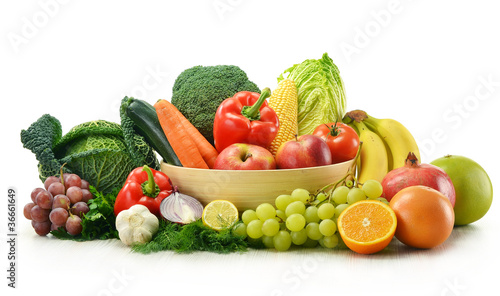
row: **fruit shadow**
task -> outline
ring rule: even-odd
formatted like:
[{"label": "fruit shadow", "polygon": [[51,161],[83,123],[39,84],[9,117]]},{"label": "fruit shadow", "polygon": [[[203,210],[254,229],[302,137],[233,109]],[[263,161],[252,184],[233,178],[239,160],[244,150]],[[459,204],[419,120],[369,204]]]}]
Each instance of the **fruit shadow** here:
[{"label": "fruit shadow", "polygon": [[463,246],[465,242],[470,242],[471,236],[477,235],[480,230],[480,227],[473,225],[466,225],[464,226],[455,226],[449,238],[440,245],[433,248],[427,249],[416,248],[408,246],[402,243],[396,238],[394,237],[387,247],[381,251],[374,254],[358,254],[343,246],[330,251],[335,254],[342,256],[348,253],[354,258],[376,260],[387,260],[400,259],[403,257],[414,257],[429,256],[433,257],[442,255],[450,250]]},{"label": "fruit shadow", "polygon": [[[451,235],[445,242],[438,246],[428,249],[423,249],[411,247],[404,244],[394,237],[388,246],[381,251],[373,254],[359,254],[348,249],[341,241],[338,246],[332,249],[326,249],[319,246],[308,248],[305,247],[292,245],[287,252],[300,254],[301,253],[313,254],[315,253],[319,254],[330,253],[334,256],[342,257],[348,255],[352,258],[375,260],[390,260],[399,259],[403,257],[438,256],[449,251],[448,250],[463,246],[464,242],[470,241],[472,235],[477,234],[480,229],[480,227],[473,225],[467,225],[463,226],[455,226]],[[273,252],[279,253],[281,252],[274,249],[253,249],[254,251]]]},{"label": "fruit shadow", "polygon": [[394,237],[390,244],[382,251],[376,254],[376,259],[382,259],[398,258],[402,256],[438,256],[449,251],[450,250],[462,246],[466,241],[470,241],[471,235],[473,235],[479,231],[478,227],[474,225],[466,225],[464,226],[455,226],[450,236],[445,242],[433,248],[425,249],[408,246],[404,244]]}]

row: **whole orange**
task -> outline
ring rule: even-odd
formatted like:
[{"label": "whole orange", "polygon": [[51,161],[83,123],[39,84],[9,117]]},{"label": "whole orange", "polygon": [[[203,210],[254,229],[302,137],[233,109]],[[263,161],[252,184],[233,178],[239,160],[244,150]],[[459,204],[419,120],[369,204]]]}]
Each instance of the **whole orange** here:
[{"label": "whole orange", "polygon": [[406,245],[417,248],[432,248],[437,246],[444,242],[450,235],[453,229],[454,223],[454,212],[453,207],[448,198],[438,191],[429,187],[420,185],[408,187],[398,192],[391,200],[389,205],[395,212],[397,219],[397,226],[395,234],[396,238]]}]

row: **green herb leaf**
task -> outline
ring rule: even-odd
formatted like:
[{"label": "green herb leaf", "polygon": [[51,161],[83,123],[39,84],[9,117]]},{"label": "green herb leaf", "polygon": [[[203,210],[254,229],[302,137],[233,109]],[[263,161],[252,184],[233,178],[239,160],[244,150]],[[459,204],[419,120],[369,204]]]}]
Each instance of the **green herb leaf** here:
[{"label": "green herb leaf", "polygon": [[75,236],[68,234],[62,227],[51,232],[52,235],[60,239],[79,241],[85,241],[99,239],[103,240],[106,239],[118,238],[118,232],[116,229],[115,222],[116,218],[114,214],[114,203],[120,188],[113,189],[111,193],[104,194],[104,193],[97,191],[95,187],[90,186],[90,191],[93,195],[95,197],[88,202],[89,207],[89,211],[82,219],[82,233]]},{"label": "green herb leaf", "polygon": [[95,198],[89,201],[89,212],[87,213],[82,221],[82,236],[88,240],[118,238],[118,232],[116,229],[115,222],[116,218],[114,214],[114,204],[120,188],[113,189],[111,193],[105,194],[99,192],[91,185],[90,190],[94,197]]},{"label": "green herb leaf", "polygon": [[219,253],[241,252],[245,251],[250,247],[255,247],[250,245],[248,241],[241,237],[233,234],[230,229],[225,229],[220,231],[216,231],[205,226],[200,219],[190,224],[182,225],[160,220],[160,228],[153,238],[151,242],[133,247],[133,251],[145,254],[162,251],[169,250],[181,253],[190,253],[194,251],[205,251]]}]

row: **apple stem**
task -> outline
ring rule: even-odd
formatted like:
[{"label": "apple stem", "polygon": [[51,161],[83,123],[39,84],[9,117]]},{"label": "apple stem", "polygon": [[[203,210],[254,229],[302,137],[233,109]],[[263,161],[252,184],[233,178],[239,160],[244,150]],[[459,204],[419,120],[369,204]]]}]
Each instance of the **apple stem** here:
[{"label": "apple stem", "polygon": [[243,160],[244,161],[245,161],[249,158],[253,156],[252,155],[249,151],[245,156]]}]

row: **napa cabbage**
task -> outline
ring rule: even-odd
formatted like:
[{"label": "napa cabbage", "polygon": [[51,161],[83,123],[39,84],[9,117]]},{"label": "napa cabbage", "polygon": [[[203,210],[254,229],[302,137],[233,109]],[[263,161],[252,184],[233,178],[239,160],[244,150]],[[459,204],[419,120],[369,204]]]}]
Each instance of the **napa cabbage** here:
[{"label": "napa cabbage", "polygon": [[298,135],[311,134],[318,125],[332,122],[341,121],[346,111],[346,98],[343,81],[340,75],[339,70],[327,53],[324,53],[321,59],[316,60],[312,59],[308,59],[287,69],[278,78],[278,82],[286,78],[293,80],[297,86],[298,96]]}]

